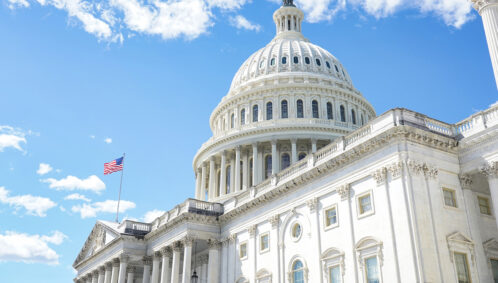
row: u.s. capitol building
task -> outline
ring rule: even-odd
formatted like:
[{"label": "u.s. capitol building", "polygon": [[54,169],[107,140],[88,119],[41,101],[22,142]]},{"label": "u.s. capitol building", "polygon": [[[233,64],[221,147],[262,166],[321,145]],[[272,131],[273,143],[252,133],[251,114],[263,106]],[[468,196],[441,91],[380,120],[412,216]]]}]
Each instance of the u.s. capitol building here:
[{"label": "u.s. capitol building", "polygon": [[[301,282],[320,283],[435,282],[483,283],[498,282],[498,104],[455,124],[448,124],[400,107],[377,116],[373,107],[355,87],[343,65],[326,50],[309,42],[300,31],[304,13],[289,0],[273,14],[277,34],[270,43],[249,57],[235,74],[230,90],[212,113],[210,121],[213,136],[201,146],[193,161],[196,178],[195,198],[186,200],[149,224],[126,220],[119,224],[98,220],[73,265],[78,272],[74,282],[85,283],[184,283]],[[482,15],[495,72],[498,68],[498,4],[496,0],[474,0],[474,6]]]}]

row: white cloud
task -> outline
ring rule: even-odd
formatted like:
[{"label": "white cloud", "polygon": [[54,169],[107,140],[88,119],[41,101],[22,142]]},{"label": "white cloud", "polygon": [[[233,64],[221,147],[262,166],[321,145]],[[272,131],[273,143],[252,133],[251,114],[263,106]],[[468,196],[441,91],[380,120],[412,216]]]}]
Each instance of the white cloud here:
[{"label": "white cloud", "polygon": [[83,195],[76,193],[73,194],[71,194],[65,197],[64,200],[82,200],[86,202],[90,202],[92,200]]},{"label": "white cloud", "polygon": [[90,176],[85,179],[80,179],[74,176],[69,175],[65,178],[59,180],[52,178],[44,179],[40,181],[51,184],[48,186],[53,189],[71,191],[76,190],[91,191],[95,193],[100,194],[106,187],[104,183],[100,178],[95,175]]},{"label": "white cloud", "polygon": [[54,169],[48,164],[44,163],[40,163],[39,166],[38,170],[35,172],[39,175],[44,175],[52,171]]},{"label": "white cloud", "polygon": [[0,203],[7,204],[13,207],[17,210],[24,208],[27,212],[27,214],[41,217],[45,217],[48,210],[56,206],[57,204],[48,198],[41,197],[29,195],[8,196],[10,192],[3,187],[0,187]]},{"label": "white cloud", "polygon": [[0,262],[13,262],[36,263],[40,263],[52,265],[57,265],[59,262],[59,255],[47,244],[60,245],[68,237],[57,230],[50,236],[43,235],[41,236],[36,234],[32,235],[10,231],[6,231],[5,234],[0,234]]},{"label": "white cloud", "polygon": [[[113,200],[107,200],[102,202],[97,202],[89,204],[76,205],[71,208],[72,212],[80,213],[81,218],[85,218],[96,217],[98,213],[115,213],[117,209],[117,201]],[[119,212],[122,213],[129,209],[132,209],[136,207],[136,204],[130,201],[121,200],[120,205]]]},{"label": "white cloud", "polygon": [[153,221],[157,218],[161,216],[165,213],[165,211],[154,209],[154,210],[146,212],[146,213],[143,218],[145,223],[146,222],[149,223]]},{"label": "white cloud", "polygon": [[29,2],[26,0],[8,0],[9,5],[7,6],[11,9],[22,8],[20,7],[25,8],[30,6]]},{"label": "white cloud", "polygon": [[239,9],[245,4],[250,1],[244,0],[207,0],[208,5],[211,7],[218,7],[227,10],[232,10]]},{"label": "white cloud", "polygon": [[107,138],[103,140],[105,141],[104,142],[108,144],[111,144],[112,142],[112,138]]},{"label": "white cloud", "polygon": [[97,137],[95,135],[91,135],[89,136],[91,139],[95,139]]},{"label": "white cloud", "polygon": [[26,134],[21,130],[8,126],[0,126],[0,152],[2,152],[7,148],[13,148],[20,151],[25,152],[23,148],[21,146],[22,143],[27,143],[25,136]]},{"label": "white cloud", "polygon": [[258,31],[262,28],[261,27],[260,25],[251,23],[251,22],[241,15],[238,15],[234,17],[230,17],[230,24],[238,29],[244,29],[249,30]]}]

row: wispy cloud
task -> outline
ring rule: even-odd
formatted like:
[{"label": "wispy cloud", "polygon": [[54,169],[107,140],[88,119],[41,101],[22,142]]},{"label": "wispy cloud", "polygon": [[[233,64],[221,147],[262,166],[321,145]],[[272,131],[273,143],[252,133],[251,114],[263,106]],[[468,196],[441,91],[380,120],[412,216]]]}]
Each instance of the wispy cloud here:
[{"label": "wispy cloud", "polygon": [[36,234],[32,235],[10,231],[6,231],[5,234],[0,234],[0,262],[14,262],[35,263],[39,263],[53,265],[57,265],[59,262],[59,255],[47,244],[60,245],[68,237],[61,232],[57,231],[53,232],[50,236]]},{"label": "wispy cloud", "polygon": [[[117,209],[117,201],[113,200],[108,200],[101,202],[97,202],[89,204],[76,205],[71,208],[71,212],[80,213],[81,218],[85,218],[96,217],[98,213],[115,213]],[[119,210],[120,214],[128,210],[136,207],[136,204],[130,201],[121,200]]]},{"label": "wispy cloud", "polygon": [[155,209],[147,212],[146,213],[143,218],[144,222],[148,222],[149,223],[153,221],[157,218],[161,216],[166,212],[164,211]]},{"label": "wispy cloud", "polygon": [[81,200],[87,202],[91,202],[91,199],[90,199],[83,195],[76,193],[72,194],[71,194],[65,197],[64,200]]},{"label": "wispy cloud", "polygon": [[51,165],[44,163],[40,163],[39,166],[38,170],[35,172],[39,175],[44,175],[52,171],[54,169],[51,166]]},{"label": "wispy cloud", "polygon": [[77,177],[70,175],[66,177],[59,180],[53,178],[49,178],[41,180],[41,182],[48,183],[50,188],[58,190],[72,191],[77,190],[87,191],[91,191],[95,193],[100,194],[106,187],[104,183],[100,178],[95,175],[90,176],[85,179],[80,179]]},{"label": "wispy cloud", "polygon": [[27,214],[41,217],[45,217],[48,210],[58,205],[50,199],[45,197],[33,196],[29,194],[25,195],[9,196],[10,192],[4,187],[0,187],[0,203],[6,204],[13,207],[17,210],[24,208]]},{"label": "wispy cloud", "polygon": [[105,141],[104,142],[107,144],[111,144],[113,142],[112,138],[107,138],[103,140]]},{"label": "wispy cloud", "polygon": [[26,151],[22,148],[21,144],[25,144],[27,143],[26,138],[25,139],[26,134],[25,132],[19,129],[14,128],[10,126],[0,126],[0,152],[2,152],[6,149],[9,148],[13,148],[19,151],[24,152]]},{"label": "wispy cloud", "polygon": [[257,24],[252,23],[243,16],[241,15],[237,15],[233,17],[230,17],[230,24],[238,29],[243,29],[255,31],[259,31],[261,28],[261,26]]}]

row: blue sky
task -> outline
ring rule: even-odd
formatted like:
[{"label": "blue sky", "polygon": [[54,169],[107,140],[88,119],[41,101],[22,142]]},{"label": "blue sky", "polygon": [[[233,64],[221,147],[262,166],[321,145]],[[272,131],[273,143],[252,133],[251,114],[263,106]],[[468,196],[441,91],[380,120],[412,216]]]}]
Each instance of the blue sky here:
[{"label": "blue sky", "polygon": [[[245,59],[272,39],[275,30],[271,15],[280,1],[212,0],[161,0],[149,1],[123,0],[98,1],[64,0],[0,0],[0,183],[0,271],[2,282],[70,282],[74,276],[72,264],[97,219],[114,220],[113,211],[119,185],[119,174],[103,176],[103,164],[126,152],[123,192],[124,208],[121,217],[143,219],[154,210],[168,210],[194,194],[192,159],[200,145],[210,137],[209,115],[228,90],[232,77]],[[444,121],[454,123],[496,102],[497,92],[481,21],[466,0],[301,0],[296,3],[305,10],[307,21],[302,28],[305,36],[337,57],[349,72],[355,85],[372,104],[379,114],[395,107],[405,107]]]}]

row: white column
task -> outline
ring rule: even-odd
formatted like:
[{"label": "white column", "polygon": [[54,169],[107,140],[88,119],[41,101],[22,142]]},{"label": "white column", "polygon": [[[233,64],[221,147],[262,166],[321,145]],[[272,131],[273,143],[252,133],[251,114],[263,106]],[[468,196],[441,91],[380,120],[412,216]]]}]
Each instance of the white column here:
[{"label": "white column", "polygon": [[99,270],[98,283],[104,283],[105,277],[105,266],[101,266],[100,268],[99,266]]},{"label": "white column", "polygon": [[279,158],[277,152],[277,142],[276,140],[272,140],[271,142],[272,160],[272,174],[274,174],[278,173],[278,162]]},{"label": "white column", "polygon": [[182,274],[183,278],[182,283],[190,283],[191,279],[192,272],[191,271],[191,265],[192,251],[193,239],[187,236],[187,237],[183,239],[184,251],[183,270]]},{"label": "white column", "polygon": [[161,249],[162,256],[162,260],[161,279],[161,283],[168,283],[171,278],[170,262],[172,254],[172,251],[170,247],[165,247]]},{"label": "white column", "polygon": [[105,265],[105,283],[109,283],[111,282],[112,268],[112,262],[107,262]]},{"label": "white column", "polygon": [[99,271],[100,270],[95,270],[94,272],[93,270],[92,277],[92,283],[98,283]]},{"label": "white column", "polygon": [[127,282],[125,283],[134,283],[135,271],[136,271],[135,267],[131,266],[128,266],[127,271]]},{"label": "white column", "polygon": [[[207,200],[205,196],[206,182],[206,176],[207,172],[206,164],[204,163],[202,164],[201,175],[201,200]],[[208,195],[209,197],[209,194]]]},{"label": "white column", "polygon": [[248,152],[244,152],[243,157],[243,177],[242,190],[246,190],[248,188],[249,168],[249,164],[248,160],[249,160],[248,156]]},{"label": "white column", "polygon": [[202,190],[201,189],[201,181],[202,177],[201,170],[199,167],[196,171],[196,193],[195,198],[199,200],[201,200],[202,195],[201,194]]},{"label": "white column", "polygon": [[212,239],[208,241],[209,252],[208,271],[207,279],[207,283],[219,283],[219,253],[220,243],[216,240]]},{"label": "white column", "polygon": [[317,141],[316,139],[312,139],[311,141],[312,147],[312,153],[315,153],[317,150]]},{"label": "white column", "polygon": [[219,195],[225,195],[226,191],[226,151],[223,151],[221,155],[220,175],[220,182]]},{"label": "white column", "polygon": [[210,200],[211,200],[216,197],[215,188],[215,157],[211,155],[210,160],[209,179],[209,192],[208,192]]},{"label": "white column", "polygon": [[273,259],[273,264],[271,272],[272,272],[272,282],[280,282],[279,279],[279,266],[278,262],[279,258],[278,251],[278,230],[279,222],[280,218],[278,214],[273,216],[272,216],[267,220],[269,221],[271,225],[270,238],[270,250],[272,255],[271,255]]},{"label": "white column", "polygon": [[494,71],[495,81],[498,88],[498,3],[494,0],[471,0],[474,4],[474,8],[478,11],[482,18],[488,46]]},{"label": "white column", "polygon": [[142,283],[150,283],[150,274],[152,259],[150,256],[144,256],[143,259],[144,269]]},{"label": "white column", "polygon": [[233,265],[231,264],[232,262],[233,264],[235,255],[236,247],[235,242],[236,244],[236,238],[237,238],[236,234],[231,234],[228,239],[227,256],[226,254],[227,264],[227,275],[228,281],[229,283],[234,282],[238,278],[235,278],[235,269]]},{"label": "white column", "polygon": [[259,165],[258,158],[258,147],[257,143],[253,143],[255,144],[252,144],[253,152],[253,176],[252,185],[255,186],[256,186],[258,179],[258,169]]},{"label": "white column", "polygon": [[86,277],[85,282],[88,283],[92,283],[92,278],[93,278],[92,274],[88,274]]},{"label": "white column", "polygon": [[157,251],[154,253],[152,266],[152,272],[151,283],[159,283],[160,265],[160,264],[162,257],[161,253],[158,251]]},{"label": "white column", "polygon": [[481,168],[481,173],[483,173],[488,179],[489,188],[492,201],[493,211],[497,225],[498,225],[498,162],[492,162],[492,163]]},{"label": "white column", "polygon": [[114,258],[112,261],[112,268],[111,283],[118,283],[119,269],[119,267],[120,263],[118,258]]},{"label": "white column", "polygon": [[295,139],[291,139],[291,164],[293,164],[297,162],[298,161],[297,150],[297,140]]},{"label": "white column", "polygon": [[234,191],[235,183],[235,160],[232,155],[231,157],[230,164],[230,176],[231,174],[230,183],[230,192],[232,192]]},{"label": "white column", "polygon": [[248,250],[248,258],[252,258],[251,272],[250,277],[254,278],[254,282],[256,281],[255,276],[256,278],[257,266],[257,240],[256,242],[257,226],[255,225],[251,225],[253,226],[249,226],[248,231],[250,239],[249,241]]},{"label": "white column", "polygon": [[235,184],[234,188],[231,190],[234,192],[241,190],[240,177],[241,169],[240,165],[240,161],[241,147],[239,146],[237,146],[235,150],[235,174],[234,178]]},{"label": "white column", "polygon": [[126,275],[128,260],[128,256],[124,255],[121,255],[119,259],[120,260],[119,273],[118,279],[118,283],[126,283]]},{"label": "white column", "polygon": [[207,282],[208,266],[208,256],[206,255],[201,258],[202,266],[202,270],[200,278],[202,279],[201,283],[205,283]]},{"label": "white column", "polygon": [[173,246],[173,257],[172,262],[171,279],[171,283],[179,283],[179,276],[180,258],[180,254],[182,249],[181,244],[180,242],[175,242]]}]

